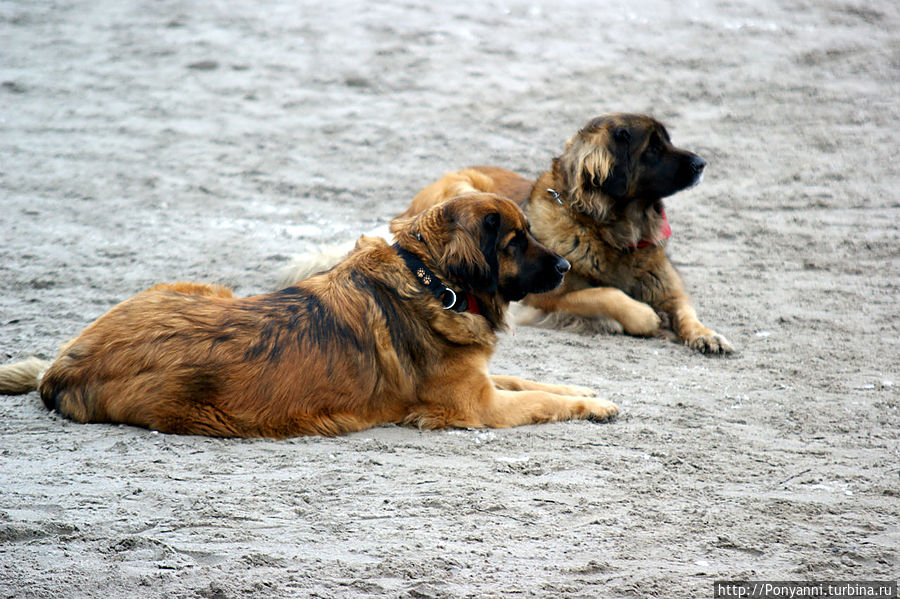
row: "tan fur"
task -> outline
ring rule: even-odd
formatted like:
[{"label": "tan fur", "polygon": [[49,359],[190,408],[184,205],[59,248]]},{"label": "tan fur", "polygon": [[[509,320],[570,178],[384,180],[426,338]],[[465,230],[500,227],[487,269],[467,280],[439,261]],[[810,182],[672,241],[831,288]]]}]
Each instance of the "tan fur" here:
[{"label": "tan fur", "polygon": [[[540,384],[511,377],[491,377],[486,370],[507,303],[504,287],[544,273],[545,265],[563,262],[527,234],[525,217],[513,202],[491,194],[475,194],[439,204],[417,216],[397,221],[392,229],[400,246],[419,257],[444,283],[472,293],[481,308],[480,314],[447,310],[417,279],[397,252],[380,238],[362,238],[353,253],[334,269],[285,290],[248,298],[236,298],[222,286],[182,283],[157,285],[114,307],[67,344],[41,380],[39,390],[45,405],[78,422],[122,422],[170,433],[233,436],[333,435],[387,423],[404,423],[426,428],[455,427],[503,427],[573,418],[607,419],[617,413],[615,404],[587,397],[592,392],[582,387]],[[488,271],[495,252],[498,272],[490,291],[472,287],[452,273]],[[527,248],[514,250],[508,243],[518,234],[527,236]]]},{"label": "tan fur", "polygon": [[[562,313],[583,317],[611,319],[619,323],[626,333],[643,337],[659,334],[662,321],[657,313],[664,314],[678,338],[692,348],[705,353],[732,353],[731,343],[699,322],[681,279],[667,257],[662,240],[645,247],[629,247],[657,235],[661,225],[660,202],[648,203],[639,195],[644,166],[640,158],[654,139],[662,138],[663,153],[694,156],[671,146],[661,124],[647,116],[616,114],[594,119],[567,142],[563,155],[553,160],[550,169],[541,174],[536,182],[499,167],[474,167],[447,174],[418,193],[405,215],[415,214],[460,192],[487,190],[511,198],[524,208],[536,238],[571,262],[572,268],[563,284],[552,292],[528,296],[523,302],[545,314]],[[622,179],[622,197],[613,199],[603,188],[614,175]],[[627,151],[618,149],[612,134],[626,130],[629,142]],[[616,152],[627,152],[627,165],[619,165]],[[549,189],[559,193],[558,200]]]},{"label": "tan fur", "polygon": [[25,360],[15,363],[0,366],[0,394],[11,395],[17,395],[27,393],[36,389],[39,383],[41,374],[50,366],[51,362],[35,357],[31,357]]},{"label": "tan fur", "polygon": [[607,178],[614,164],[614,157],[607,149],[609,142],[607,129],[587,135],[580,133],[576,135],[567,142],[565,151],[560,159],[568,184],[568,194],[573,208],[590,215],[599,222],[606,218],[608,206],[600,192],[585,192],[589,180],[597,176],[601,181]]},{"label": "tan fur", "polygon": [[420,191],[414,198],[407,210],[399,216],[400,218],[413,216],[444,200],[470,193],[479,192],[497,193],[512,200],[521,205],[529,197],[534,183],[511,171],[495,167],[475,167],[455,172],[449,173]]}]

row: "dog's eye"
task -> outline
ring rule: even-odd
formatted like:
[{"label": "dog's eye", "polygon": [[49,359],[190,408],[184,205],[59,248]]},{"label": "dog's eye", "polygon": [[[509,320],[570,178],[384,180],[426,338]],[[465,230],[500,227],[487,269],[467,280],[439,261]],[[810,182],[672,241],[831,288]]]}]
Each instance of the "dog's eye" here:
[{"label": "dog's eye", "polygon": [[641,160],[648,162],[652,162],[658,160],[662,150],[661,146],[656,144],[652,144],[641,154]]},{"label": "dog's eye", "polygon": [[521,230],[516,232],[515,236],[509,241],[508,247],[513,248],[524,249],[527,245],[527,237],[524,231]]}]

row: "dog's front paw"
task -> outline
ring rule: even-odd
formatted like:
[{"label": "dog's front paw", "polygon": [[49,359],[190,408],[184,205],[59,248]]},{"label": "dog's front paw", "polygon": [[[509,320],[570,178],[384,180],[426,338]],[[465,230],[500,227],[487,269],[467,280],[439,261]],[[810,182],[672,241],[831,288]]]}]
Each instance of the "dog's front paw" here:
[{"label": "dog's front paw", "polygon": [[592,421],[599,422],[607,421],[612,419],[619,414],[619,409],[617,405],[606,400],[600,399],[593,399],[586,402],[586,406],[587,412],[585,418]]},{"label": "dog's front paw", "polygon": [[701,334],[697,335],[690,339],[686,340],[686,344],[693,349],[705,354],[716,354],[721,355],[730,354],[734,351],[732,346],[724,336],[718,334],[708,329]]},{"label": "dog's front paw", "polygon": [[649,337],[655,334],[659,330],[661,323],[661,319],[654,309],[648,305],[640,302],[633,302],[627,311],[619,320],[627,334],[635,336]]}]

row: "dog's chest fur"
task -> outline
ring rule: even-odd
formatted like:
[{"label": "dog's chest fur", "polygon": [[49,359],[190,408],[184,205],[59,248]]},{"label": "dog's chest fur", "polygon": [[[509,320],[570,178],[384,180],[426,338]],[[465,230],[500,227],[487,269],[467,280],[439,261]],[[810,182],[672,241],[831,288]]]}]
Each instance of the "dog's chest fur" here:
[{"label": "dog's chest fur", "polygon": [[[574,214],[569,208],[561,204],[548,194],[534,193],[525,210],[531,224],[534,235],[550,248],[566,258],[573,265],[558,293],[593,286],[612,286],[627,291],[636,288],[641,277],[659,260],[665,257],[663,246],[618,249],[611,244],[605,225],[589,221],[588,217]],[[540,179],[534,190],[542,189]]]}]

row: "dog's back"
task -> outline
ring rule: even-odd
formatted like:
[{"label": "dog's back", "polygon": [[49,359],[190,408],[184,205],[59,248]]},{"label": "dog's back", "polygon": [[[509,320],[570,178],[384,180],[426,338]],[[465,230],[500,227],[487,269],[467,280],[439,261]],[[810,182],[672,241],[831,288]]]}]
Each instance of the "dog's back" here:
[{"label": "dog's back", "polygon": [[[234,298],[225,287],[179,283],[157,286],[117,305],[69,344],[41,379],[39,391],[46,406],[78,422],[122,422],[170,433],[224,436],[286,436],[300,434],[332,434],[369,427],[373,422],[399,417],[373,412],[373,397],[387,389],[402,396],[389,382],[377,379],[379,354],[369,298],[353,291],[361,283],[346,272],[354,263],[345,261],[342,269],[280,291],[250,298]],[[393,250],[381,242],[379,251],[390,254]],[[360,256],[360,260],[379,260],[375,257]]]},{"label": "dog's back", "polygon": [[484,192],[495,193],[512,200],[521,207],[530,195],[534,182],[512,171],[500,167],[476,166],[453,172],[449,172],[417,193],[407,210],[399,216],[408,217],[417,214],[445,200],[472,192]]}]

